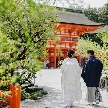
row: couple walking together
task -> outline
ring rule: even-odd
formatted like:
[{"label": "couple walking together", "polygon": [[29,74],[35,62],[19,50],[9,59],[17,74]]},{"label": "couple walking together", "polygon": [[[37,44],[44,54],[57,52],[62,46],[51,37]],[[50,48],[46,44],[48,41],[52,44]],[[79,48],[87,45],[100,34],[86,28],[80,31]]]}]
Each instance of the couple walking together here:
[{"label": "couple walking together", "polygon": [[[64,101],[67,105],[67,107],[71,108],[73,105],[74,101],[80,101],[80,100],[82,97],[82,93],[81,89],[80,78],[82,77],[85,83],[86,83],[87,89],[87,97],[88,105],[93,105],[93,102],[96,102],[96,91],[99,92],[98,88],[99,86],[100,79],[103,67],[103,66],[100,60],[95,57],[94,55],[94,51],[92,50],[88,50],[87,53],[88,59],[83,67],[82,71],[81,73],[81,69],[76,58],[74,58],[74,56],[75,52],[73,50],[69,50],[68,53],[68,58],[66,58],[63,62],[62,66],[61,67],[62,76],[61,80],[62,88],[63,97]],[[99,98],[99,93],[98,96]]]}]

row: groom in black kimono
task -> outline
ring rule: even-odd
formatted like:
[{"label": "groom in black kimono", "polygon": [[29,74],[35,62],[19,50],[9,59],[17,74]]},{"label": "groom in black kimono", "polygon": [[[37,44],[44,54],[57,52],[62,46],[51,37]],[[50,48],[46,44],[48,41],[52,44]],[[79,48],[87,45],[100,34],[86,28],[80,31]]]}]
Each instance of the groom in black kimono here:
[{"label": "groom in black kimono", "polygon": [[93,102],[95,102],[95,92],[97,88],[98,86],[99,88],[99,84],[102,73],[103,65],[100,60],[95,57],[94,55],[94,51],[93,50],[89,50],[87,51],[88,59],[85,64],[82,70],[82,72],[81,76],[86,84],[87,88],[87,99],[89,103],[89,105],[93,105]]}]

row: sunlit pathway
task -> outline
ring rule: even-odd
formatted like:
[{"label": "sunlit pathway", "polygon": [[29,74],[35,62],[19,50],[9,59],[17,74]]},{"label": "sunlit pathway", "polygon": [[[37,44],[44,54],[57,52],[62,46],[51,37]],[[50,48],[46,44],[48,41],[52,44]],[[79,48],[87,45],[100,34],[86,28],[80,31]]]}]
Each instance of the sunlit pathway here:
[{"label": "sunlit pathway", "polygon": [[[28,100],[23,101],[22,104],[22,108],[64,108],[64,104],[63,104],[61,96],[61,76],[60,69],[48,69],[50,70],[45,69],[40,72],[38,72],[36,82],[36,84],[40,85],[38,86],[45,88],[43,89],[48,91],[48,95],[46,96],[42,99],[38,101]],[[75,103],[75,107],[72,108],[98,108],[96,107],[101,108],[108,108],[108,91],[107,93],[104,89],[103,92],[101,89],[101,93],[103,98],[103,102],[98,105],[100,106],[87,106],[87,104],[85,100],[86,96],[86,88],[85,84],[81,78],[82,95],[82,101],[81,99],[80,103],[75,102],[77,103]]]}]

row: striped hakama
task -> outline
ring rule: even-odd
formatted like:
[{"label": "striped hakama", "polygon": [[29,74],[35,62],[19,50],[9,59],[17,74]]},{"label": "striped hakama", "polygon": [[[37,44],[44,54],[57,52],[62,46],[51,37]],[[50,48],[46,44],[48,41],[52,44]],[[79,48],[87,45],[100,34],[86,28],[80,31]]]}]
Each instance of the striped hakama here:
[{"label": "striped hakama", "polygon": [[95,102],[95,95],[96,87],[87,87],[87,101],[90,102]]}]

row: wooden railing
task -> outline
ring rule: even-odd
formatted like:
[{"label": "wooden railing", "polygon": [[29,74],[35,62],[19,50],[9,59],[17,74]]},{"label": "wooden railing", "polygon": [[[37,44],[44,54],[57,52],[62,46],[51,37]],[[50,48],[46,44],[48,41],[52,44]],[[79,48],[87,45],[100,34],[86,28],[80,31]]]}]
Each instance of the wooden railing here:
[{"label": "wooden railing", "polygon": [[78,42],[78,40],[79,36],[71,36],[67,35],[69,36],[65,35],[58,35],[57,34],[56,39],[51,39],[53,40],[57,40],[58,38],[58,41],[71,41]]},{"label": "wooden railing", "polygon": [[10,107],[11,108],[20,108],[20,99],[21,101],[20,97],[21,99],[20,93],[21,95],[21,90],[20,86],[15,86],[11,84],[8,85],[9,87],[10,94],[6,94],[4,91],[0,90],[0,97],[5,98],[7,101],[6,102],[2,100],[0,100],[0,104],[3,105],[9,105]]},{"label": "wooden railing", "polygon": [[47,48],[51,48],[49,49],[54,48],[54,44],[56,47],[56,48],[65,49],[71,49],[69,48],[76,50],[77,44],[76,42],[72,41],[60,41],[54,42],[53,40],[49,40],[47,44]]}]

